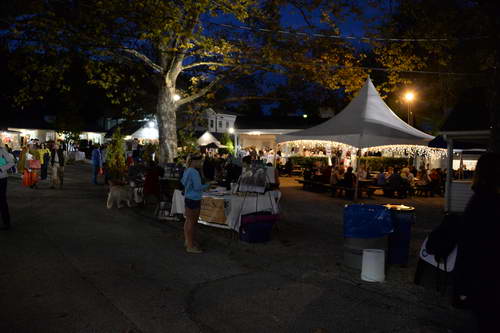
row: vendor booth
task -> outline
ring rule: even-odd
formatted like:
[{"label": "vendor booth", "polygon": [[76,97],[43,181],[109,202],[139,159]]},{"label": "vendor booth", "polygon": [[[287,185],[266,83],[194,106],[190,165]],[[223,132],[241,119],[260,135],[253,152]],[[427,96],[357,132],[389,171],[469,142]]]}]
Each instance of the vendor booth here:
[{"label": "vendor booth", "polygon": [[[252,242],[265,242],[270,240],[271,232],[274,225],[279,219],[279,202],[281,198],[281,192],[272,186],[273,182],[268,173],[275,169],[269,169],[262,164],[253,164],[245,167],[237,183],[231,183],[230,189],[219,187],[204,192],[202,197],[200,217],[198,222],[208,226],[237,231],[241,240]],[[173,193],[171,202],[170,217],[179,214],[184,215],[185,210],[183,193],[177,189]]]},{"label": "vendor booth", "polygon": [[0,132],[0,139],[3,144],[7,145],[13,150],[20,150],[21,148],[21,132],[8,130],[4,130]]},{"label": "vendor booth", "polygon": [[[307,156],[311,151],[319,151],[319,155],[328,157],[337,156],[341,165],[357,167],[356,157],[375,151],[383,156],[399,157],[414,158],[414,164],[418,157],[441,159],[447,152],[443,149],[426,147],[434,137],[419,130],[409,125],[402,120],[387,106],[378,93],[369,77],[364,85],[353,100],[340,113],[324,123],[305,130],[279,136],[277,140],[280,144],[281,151],[288,155],[298,154]],[[356,186],[356,198],[357,196],[358,180]]]}]

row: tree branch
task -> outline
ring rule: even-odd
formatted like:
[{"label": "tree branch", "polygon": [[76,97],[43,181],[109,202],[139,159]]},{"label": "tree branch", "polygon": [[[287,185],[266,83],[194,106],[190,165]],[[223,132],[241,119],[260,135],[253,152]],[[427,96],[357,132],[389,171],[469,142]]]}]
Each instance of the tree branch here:
[{"label": "tree branch", "polygon": [[237,66],[237,64],[226,63],[212,62],[196,62],[198,63],[193,63],[182,67],[182,71],[185,70],[200,66]]},{"label": "tree branch", "polygon": [[[191,102],[203,96],[210,91],[213,87],[227,77],[227,72],[225,75],[223,74],[218,77],[211,82],[205,87],[196,93],[192,94],[192,95],[178,101],[177,104],[180,106]],[[226,71],[229,72],[235,70],[236,68],[231,69],[233,70]]]},{"label": "tree branch", "polygon": [[154,70],[160,74],[162,74],[164,70],[163,68],[154,62],[148,57],[140,52],[136,50],[127,48],[122,48],[121,50],[131,55],[140,60]]}]

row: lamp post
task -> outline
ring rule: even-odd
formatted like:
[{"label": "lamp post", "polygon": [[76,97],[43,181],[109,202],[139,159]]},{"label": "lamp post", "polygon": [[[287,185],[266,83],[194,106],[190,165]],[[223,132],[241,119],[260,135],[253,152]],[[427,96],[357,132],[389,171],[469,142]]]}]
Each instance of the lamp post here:
[{"label": "lamp post", "polygon": [[408,117],[407,122],[410,126],[411,112],[411,104],[415,97],[415,95],[413,92],[409,91],[405,93],[404,97],[407,103],[408,107]]}]

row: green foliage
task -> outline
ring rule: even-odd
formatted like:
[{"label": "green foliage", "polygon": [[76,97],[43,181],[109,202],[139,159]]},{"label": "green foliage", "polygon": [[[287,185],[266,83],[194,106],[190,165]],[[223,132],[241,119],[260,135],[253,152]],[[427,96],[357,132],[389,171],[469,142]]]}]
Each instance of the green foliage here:
[{"label": "green foliage", "polygon": [[370,156],[366,157],[360,157],[358,160],[359,165],[363,165],[367,164],[369,169],[375,171],[379,171],[388,167],[403,167],[408,165],[408,158],[385,157]]},{"label": "green foliage", "polygon": [[319,161],[326,164],[328,163],[328,158],[326,157],[312,157],[296,156],[292,156],[288,158],[290,159],[290,160],[293,165],[299,165],[303,167],[311,167],[315,162]]},{"label": "green foliage", "polygon": [[119,128],[114,132],[111,143],[107,146],[106,157],[106,166],[109,176],[112,181],[121,182],[125,177],[127,173],[127,169],[125,157],[125,143],[124,138],[122,134],[120,128]]},{"label": "green foliage", "polygon": [[224,132],[221,143],[226,146],[228,147],[226,148],[230,154],[235,155],[235,149],[233,141],[231,139],[229,134]]}]

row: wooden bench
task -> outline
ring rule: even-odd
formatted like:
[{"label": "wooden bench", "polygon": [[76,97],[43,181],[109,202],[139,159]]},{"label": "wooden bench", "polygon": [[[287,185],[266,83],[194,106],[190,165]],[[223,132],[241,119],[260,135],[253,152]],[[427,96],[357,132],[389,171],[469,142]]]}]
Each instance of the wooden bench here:
[{"label": "wooden bench", "polygon": [[374,193],[375,191],[379,190],[383,190],[383,186],[375,185],[370,185],[366,187],[365,186],[366,192],[368,197],[371,197]]},{"label": "wooden bench", "polygon": [[321,182],[310,180],[298,180],[299,183],[303,185],[303,189],[306,190],[310,189],[311,190],[324,190],[329,188],[330,186],[330,184],[326,184]]}]

